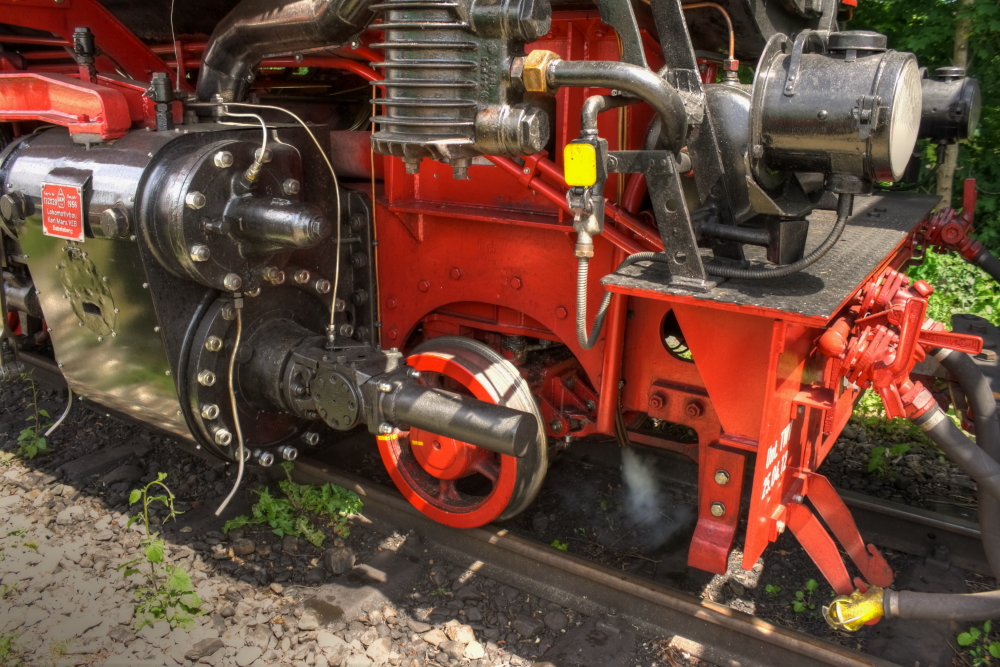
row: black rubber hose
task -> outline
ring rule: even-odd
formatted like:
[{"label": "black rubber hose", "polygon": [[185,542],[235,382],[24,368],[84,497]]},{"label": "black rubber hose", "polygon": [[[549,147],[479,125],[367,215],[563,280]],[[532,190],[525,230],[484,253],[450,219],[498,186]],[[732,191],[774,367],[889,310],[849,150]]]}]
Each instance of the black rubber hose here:
[{"label": "black rubber hose", "polygon": [[1000,260],[984,247],[978,254],[972,262],[981,268],[997,282],[1000,283]]},{"label": "black rubber hose", "polygon": [[810,266],[827,254],[840,238],[845,228],[852,209],[854,195],[843,193],[839,195],[836,222],[827,238],[817,248],[797,262],[788,265],[771,268],[743,269],[719,265],[712,263],[706,265],[706,272],[715,276],[733,279],[761,280],[784,277],[800,271]]},{"label": "black rubber hose", "polygon": [[[974,594],[940,594],[887,590],[882,598],[886,618],[963,621],[980,621],[1000,617],[1000,590]],[[960,384],[973,409],[977,440],[981,449],[975,448],[994,462],[1000,458],[1000,422],[997,418],[996,400],[982,372],[968,355],[948,350],[934,350],[932,354]],[[978,497],[979,523],[984,550],[994,574],[1000,573],[1000,502],[980,484]],[[951,455],[938,437],[947,432],[946,440],[956,435],[964,440],[967,446],[972,444],[950,421],[940,408],[936,408],[915,422],[927,425],[937,419],[938,424],[928,432],[929,436]]]},{"label": "black rubber hose", "polygon": [[988,493],[995,498],[1000,498],[1000,464],[973,443],[951,420],[940,406],[936,406],[913,422],[918,426],[944,451],[947,456],[978,484],[980,489]]},{"label": "black rubber hose", "polygon": [[[578,342],[584,350],[592,349],[596,344],[602,329],[613,296],[612,292],[606,292],[594,320],[593,328],[588,337],[586,326],[587,296],[587,287],[589,268],[589,258],[581,257],[578,264],[577,297],[577,312],[576,317]],[[619,271],[638,262],[647,261],[669,262],[669,258],[661,253],[651,252],[636,253],[626,257],[615,271]]]}]

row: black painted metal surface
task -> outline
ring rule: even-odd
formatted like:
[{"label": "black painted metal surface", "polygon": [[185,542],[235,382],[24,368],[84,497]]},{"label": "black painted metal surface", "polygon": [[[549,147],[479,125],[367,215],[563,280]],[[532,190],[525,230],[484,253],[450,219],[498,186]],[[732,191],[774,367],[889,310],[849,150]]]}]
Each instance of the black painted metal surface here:
[{"label": "black painted metal surface", "polygon": [[[937,196],[888,194],[867,197],[857,197],[853,214],[841,239],[825,257],[803,271],[784,278],[758,281],[728,280],[706,293],[692,293],[670,286],[668,273],[656,263],[639,263],[604,278],[602,282],[612,291],[637,290],[648,292],[651,298],[668,298],[672,295],[690,296],[697,299],[747,306],[753,306],[813,317],[829,318],[860,284],[904,239],[912,229],[938,201]],[[834,213],[819,210],[810,217],[810,229],[806,252],[819,245],[828,234],[834,223]],[[752,259],[763,260],[763,250],[748,248],[748,254]]]}]

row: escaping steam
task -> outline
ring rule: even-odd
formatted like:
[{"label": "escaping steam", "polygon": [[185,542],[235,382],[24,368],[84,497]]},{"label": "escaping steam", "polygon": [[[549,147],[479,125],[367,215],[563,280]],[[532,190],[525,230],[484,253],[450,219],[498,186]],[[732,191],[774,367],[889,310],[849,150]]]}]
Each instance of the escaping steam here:
[{"label": "escaping steam", "polygon": [[660,489],[660,481],[656,474],[656,460],[651,457],[646,457],[631,448],[624,448],[622,452],[622,475],[624,483],[624,504],[628,515],[649,548],[657,548],[667,543],[676,532],[692,518],[693,514],[692,510],[686,506],[669,503],[666,494]]}]

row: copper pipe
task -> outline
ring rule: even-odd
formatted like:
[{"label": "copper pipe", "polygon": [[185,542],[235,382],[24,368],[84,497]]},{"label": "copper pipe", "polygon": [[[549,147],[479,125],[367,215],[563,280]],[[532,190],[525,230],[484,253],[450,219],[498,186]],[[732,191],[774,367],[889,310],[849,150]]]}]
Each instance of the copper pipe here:
[{"label": "copper pipe", "polygon": [[697,9],[702,8],[713,8],[721,12],[727,24],[729,35],[729,60],[735,59],[735,35],[731,18],[727,11],[719,4],[712,2],[700,2],[686,5],[682,4],[681,6],[683,10]]}]

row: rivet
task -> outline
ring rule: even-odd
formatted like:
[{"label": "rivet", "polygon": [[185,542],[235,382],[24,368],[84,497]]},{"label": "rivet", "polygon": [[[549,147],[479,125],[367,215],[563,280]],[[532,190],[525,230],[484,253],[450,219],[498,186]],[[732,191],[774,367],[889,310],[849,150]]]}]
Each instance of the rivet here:
[{"label": "rivet", "polygon": [[154,332],[155,332],[159,333],[161,329],[160,326],[154,326]]},{"label": "rivet", "polygon": [[730,476],[728,472],[724,470],[719,470],[714,474],[714,479],[717,484],[724,485],[728,483],[730,479]]},{"label": "rivet", "polygon": [[461,269],[455,267],[450,270],[450,276],[452,279],[459,280],[462,275]]},{"label": "rivet", "polygon": [[714,502],[710,507],[710,511],[713,516],[718,517],[722,517],[726,513],[726,509],[724,504],[720,502]]},{"label": "rivet", "polygon": [[319,434],[314,432],[309,431],[304,433],[301,437],[304,443],[310,446],[316,446],[319,442]]},{"label": "rivet", "polygon": [[393,298],[391,297],[386,300],[386,307],[389,309],[395,309],[397,306],[397,301]]},{"label": "rivet", "polygon": [[418,289],[423,292],[427,292],[430,287],[430,283],[426,280],[420,280],[418,283]]}]

